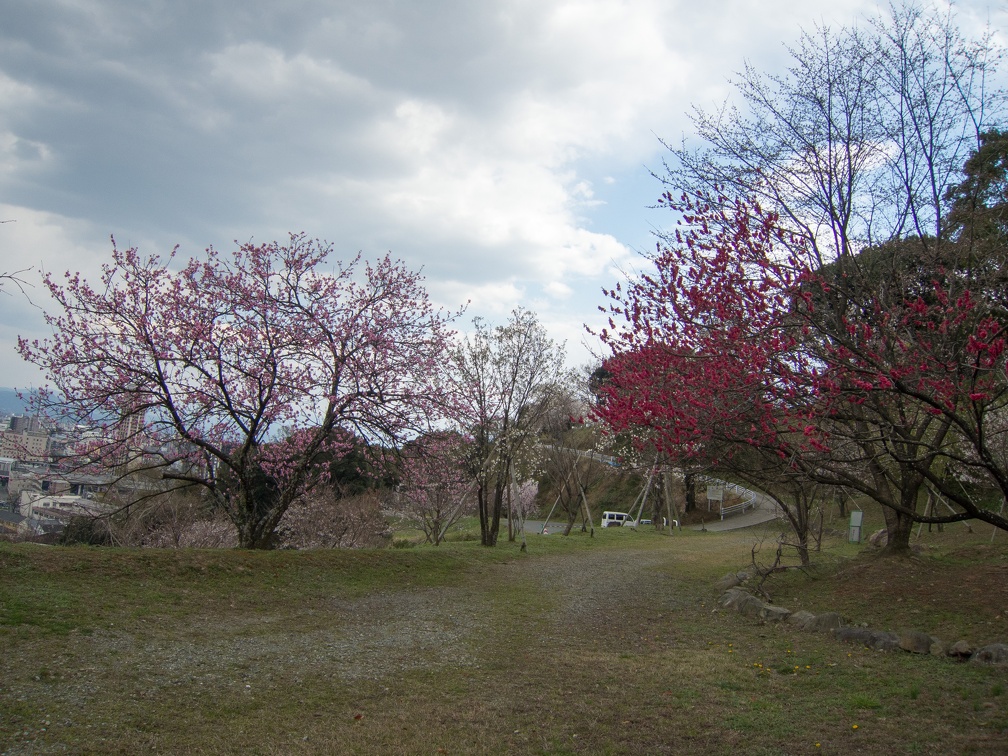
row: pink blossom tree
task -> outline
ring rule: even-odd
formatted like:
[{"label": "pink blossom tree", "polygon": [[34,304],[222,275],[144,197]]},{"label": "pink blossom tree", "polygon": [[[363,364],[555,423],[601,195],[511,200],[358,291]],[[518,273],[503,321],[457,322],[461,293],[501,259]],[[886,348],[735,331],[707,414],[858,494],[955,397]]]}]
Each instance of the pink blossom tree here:
[{"label": "pink blossom tree", "polygon": [[475,509],[475,484],[466,468],[466,460],[471,440],[451,431],[439,431],[424,435],[405,446],[400,467],[400,481],[397,498],[402,512],[417,523],[423,531],[427,541],[436,546],[440,544],[446,532],[459,518]]},{"label": "pink blossom tree", "polygon": [[229,256],[211,249],[174,271],[175,252],[166,260],[115,247],[96,287],[77,274],[67,273],[62,282],[48,275],[43,279],[59,309],[46,315],[53,337],[40,341],[19,340],[20,355],[43,369],[51,386],[39,396],[40,411],[103,425],[102,442],[90,450],[90,460],[119,470],[158,469],[165,478],[204,489],[235,524],[242,548],[270,547],[277,524],[318,473],[317,457],[325,452],[339,452],[339,439],[355,436],[387,445],[427,428],[439,408],[439,373],[449,336],[450,315],[432,306],[419,275],[389,256],[362,266],[360,258],[332,262],[332,246],[294,233],[286,243],[242,244]]},{"label": "pink blossom tree", "polygon": [[[867,494],[883,505],[891,547],[907,548],[911,524],[920,518],[922,502],[940,495],[947,518],[981,518],[1003,527],[1008,483],[1004,458],[1008,382],[1004,368],[1004,158],[1005,142],[995,126],[1003,117],[1004,92],[995,76],[1002,52],[990,32],[974,38],[960,30],[953,10],[896,2],[855,26],[803,30],[784,74],[767,74],[749,65],[735,78],[735,96],[715,111],[693,110],[696,137],[673,149],[663,181],[670,192],[661,202],[694,218],[679,236],[665,236],[653,262],[668,269],[639,283],[670,287],[641,298],[631,290],[624,301],[636,321],[638,306],[656,337],[638,356],[621,347],[624,378],[632,367],[661,376],[653,360],[673,348],[669,386],[632,399],[641,413],[658,406],[652,434],[683,438],[695,450],[760,474],[775,455],[789,462],[780,483],[819,480]],[[684,342],[664,340],[660,321],[686,315],[691,307],[698,330]],[[766,238],[763,262],[749,243],[766,223],[787,232]],[[668,399],[695,403],[674,405],[680,417],[663,416],[659,403]],[[682,369],[698,381],[685,393],[675,375]],[[712,440],[725,433],[744,448],[722,445],[717,450]],[[695,347],[691,365],[677,364]],[[736,252],[746,263],[731,267]]]}]

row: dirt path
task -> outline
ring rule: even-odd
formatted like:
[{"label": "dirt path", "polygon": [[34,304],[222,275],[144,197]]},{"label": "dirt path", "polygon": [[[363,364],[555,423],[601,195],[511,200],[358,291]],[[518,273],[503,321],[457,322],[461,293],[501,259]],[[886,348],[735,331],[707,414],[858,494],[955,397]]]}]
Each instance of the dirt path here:
[{"label": "dirt path", "polygon": [[[188,617],[180,625],[165,620],[149,625],[144,621],[94,630],[87,635],[71,633],[55,654],[53,646],[39,645],[31,668],[64,669],[64,683],[55,687],[47,680],[24,680],[25,696],[44,695],[74,720],[86,721],[96,692],[125,680],[137,696],[151,700],[181,689],[270,690],[323,669],[330,679],[350,682],[380,679],[422,669],[479,667],[495,643],[527,643],[530,651],[578,642],[586,647],[636,642],[638,629],[655,607],[653,596],[670,593],[660,550],[628,551],[601,548],[493,565],[453,586],[416,590],[377,592],[352,601],[334,597],[318,605],[304,607],[294,615],[233,613],[208,617]],[[513,586],[506,605],[499,605],[501,584]]]}]

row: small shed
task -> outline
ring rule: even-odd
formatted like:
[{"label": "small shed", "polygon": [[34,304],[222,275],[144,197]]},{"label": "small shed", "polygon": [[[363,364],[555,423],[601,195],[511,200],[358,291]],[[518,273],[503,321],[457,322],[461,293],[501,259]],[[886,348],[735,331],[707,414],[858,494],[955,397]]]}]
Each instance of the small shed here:
[{"label": "small shed", "polygon": [[850,513],[849,538],[848,536],[849,543],[861,543],[862,531],[863,512],[859,510]]}]

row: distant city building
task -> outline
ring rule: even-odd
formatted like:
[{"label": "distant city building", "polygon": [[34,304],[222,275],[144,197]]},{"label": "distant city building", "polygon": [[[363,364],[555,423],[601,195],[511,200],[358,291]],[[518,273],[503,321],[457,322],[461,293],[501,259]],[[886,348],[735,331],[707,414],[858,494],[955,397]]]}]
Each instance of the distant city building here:
[{"label": "distant city building", "polygon": [[145,422],[146,410],[141,410],[133,413],[124,415],[116,427],[116,444],[118,448],[115,454],[114,463],[114,468],[119,475],[124,475],[142,465],[144,448],[148,440],[145,433]]},{"label": "distant city building", "polygon": [[[10,429],[4,431],[0,443],[0,457],[11,458],[18,460],[40,462],[47,460],[49,449],[49,433],[42,430],[30,430],[18,431]],[[19,418],[14,418],[12,424]]]},{"label": "distant city building", "polygon": [[96,516],[108,511],[109,507],[98,500],[68,494],[60,495],[48,495],[41,492],[25,490],[21,492],[18,504],[18,513],[27,518],[37,517],[65,521],[75,516]]},{"label": "distant city building", "polygon": [[24,433],[38,431],[42,430],[41,419],[37,416],[12,416],[9,423],[9,430],[19,433]]}]

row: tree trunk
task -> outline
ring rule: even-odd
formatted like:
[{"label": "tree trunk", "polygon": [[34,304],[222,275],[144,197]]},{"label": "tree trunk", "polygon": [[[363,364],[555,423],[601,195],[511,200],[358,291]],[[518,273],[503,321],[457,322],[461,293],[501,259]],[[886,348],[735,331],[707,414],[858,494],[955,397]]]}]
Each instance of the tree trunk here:
[{"label": "tree trunk", "polygon": [[576,520],[576,517],[579,510],[571,509],[568,513],[567,521],[563,535],[568,537],[570,533]]},{"label": "tree trunk", "polygon": [[275,546],[275,530],[291,502],[291,494],[282,492],[273,478],[265,472],[255,460],[243,459],[235,471],[237,480],[214,490],[238,530],[238,547],[245,549],[269,549]]},{"label": "tree trunk", "polygon": [[483,546],[492,547],[496,545],[499,533],[500,518],[502,513],[503,493],[503,486],[496,481],[493,491],[492,499],[488,499],[484,496],[480,501],[481,519],[481,542]]},{"label": "tree trunk", "polygon": [[478,511],[479,511],[481,534],[481,544],[484,546],[491,546],[495,544],[491,541],[490,528],[490,522],[489,501],[487,497],[487,490],[484,484],[480,482],[477,488]]},{"label": "tree trunk", "polygon": [[887,533],[887,542],[883,552],[891,554],[902,554],[909,552],[909,542],[914,522],[910,516],[889,507],[884,507],[883,511]]},{"label": "tree trunk", "polygon": [[807,532],[804,534],[799,534],[797,547],[796,549],[799,556],[801,566],[806,567],[810,566],[810,554],[808,544]]},{"label": "tree trunk", "polygon": [[883,508],[887,531],[887,543],[883,551],[892,554],[901,554],[909,551],[909,542],[914,522],[913,517],[905,512],[917,513],[920,488],[923,483],[923,477],[917,473],[902,469],[902,486],[899,491],[901,511],[887,507]]},{"label": "tree trunk", "polygon": [[691,473],[686,473],[684,477],[685,495],[685,513],[689,513],[695,510],[696,506],[696,494],[695,475]]},{"label": "tree trunk", "polygon": [[505,479],[507,482],[507,489],[506,493],[507,505],[508,539],[509,542],[515,542],[517,534],[514,509],[515,502],[512,495],[513,491],[513,472],[510,463],[506,469]]},{"label": "tree trunk", "polygon": [[797,525],[795,529],[797,540],[797,550],[800,560],[800,564],[804,567],[810,566],[810,558],[808,544],[810,525],[811,503],[814,496],[802,487],[799,487],[795,494],[796,514]]},{"label": "tree trunk", "polygon": [[665,501],[665,509],[668,514],[668,533],[675,532],[675,523],[679,521],[679,509],[673,497],[672,489],[671,470],[663,470],[661,474],[661,489],[662,497]]},{"label": "tree trunk", "polygon": [[655,489],[651,498],[651,517],[652,521],[655,525],[656,529],[661,530],[664,526],[662,525],[664,514],[663,509],[665,503],[660,488],[660,482],[649,479],[648,483],[649,487],[647,494],[652,494],[650,488],[652,484]]},{"label": "tree trunk", "polygon": [[238,535],[238,547],[244,549],[271,549],[274,544],[274,527],[268,523],[274,518],[261,518],[252,514],[236,524]]}]

